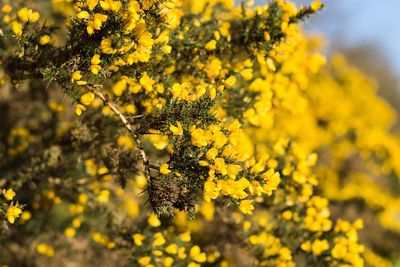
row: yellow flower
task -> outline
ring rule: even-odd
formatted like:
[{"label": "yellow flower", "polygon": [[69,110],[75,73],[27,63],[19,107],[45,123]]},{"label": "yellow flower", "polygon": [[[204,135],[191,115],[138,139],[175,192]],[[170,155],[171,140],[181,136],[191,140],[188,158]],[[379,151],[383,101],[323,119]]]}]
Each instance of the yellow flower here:
[{"label": "yellow flower", "polygon": [[169,245],[165,248],[165,251],[170,254],[177,254],[178,252],[178,245],[174,243]]},{"label": "yellow flower", "polygon": [[269,33],[266,31],[263,33],[264,40],[268,42],[269,40],[270,42],[271,37]]},{"label": "yellow flower", "polygon": [[233,186],[229,185],[226,187],[232,187],[230,190],[229,188],[227,193],[231,195],[233,197],[239,199],[243,199],[247,197],[247,193],[244,190],[249,187],[250,183],[246,178],[241,178],[241,179],[237,181],[233,181]]},{"label": "yellow flower", "polygon": [[44,35],[40,37],[39,44],[41,45],[45,45],[50,43],[51,41],[51,37],[48,35]]},{"label": "yellow flower", "polygon": [[75,236],[76,232],[76,230],[74,228],[70,227],[69,227],[65,229],[64,233],[66,236],[71,238]]},{"label": "yellow flower", "polygon": [[173,84],[171,89],[172,95],[175,98],[179,97],[181,95],[182,89],[182,85],[181,85],[177,83],[176,83],[174,84]]},{"label": "yellow flower", "polygon": [[108,16],[103,14],[97,13],[94,16],[93,20],[88,21],[87,29],[87,33],[90,35],[92,35],[94,32],[94,30],[100,30],[102,25],[102,23],[106,22],[108,18]]},{"label": "yellow flower", "polygon": [[358,220],[354,221],[353,225],[355,229],[359,230],[363,229],[364,226],[363,221],[362,219],[356,219]]},{"label": "yellow flower", "polygon": [[217,44],[216,40],[213,39],[206,43],[205,48],[207,50],[215,50],[216,48],[216,44]]},{"label": "yellow flower", "polygon": [[127,113],[134,114],[136,113],[136,107],[132,104],[127,104],[124,108]]},{"label": "yellow flower", "polygon": [[226,167],[227,174],[230,178],[235,179],[237,175],[242,169],[242,167],[240,165],[228,164]]},{"label": "yellow flower", "polygon": [[171,267],[173,265],[174,261],[174,259],[170,257],[166,257],[165,259],[164,257],[163,266],[166,267]]},{"label": "yellow flower", "polygon": [[90,67],[90,71],[94,74],[98,74],[99,72],[102,68],[100,65],[91,65]]},{"label": "yellow flower", "polygon": [[323,6],[323,4],[318,0],[313,2],[312,2],[310,6],[313,11],[316,11],[322,8]]},{"label": "yellow flower", "polygon": [[203,202],[200,208],[200,212],[203,216],[206,221],[212,221],[214,218],[215,208],[213,203],[209,202]]},{"label": "yellow flower", "polygon": [[89,18],[90,14],[86,11],[82,11],[78,13],[77,16],[78,19],[85,19]]},{"label": "yellow flower", "polygon": [[151,260],[152,259],[148,256],[144,256],[146,257],[141,257],[138,261],[138,263],[142,266],[146,266],[150,264]]},{"label": "yellow flower", "polygon": [[220,72],[222,68],[222,62],[217,58],[210,58],[207,63],[205,67],[206,75],[207,73],[208,78],[212,80],[219,76]]},{"label": "yellow flower", "polygon": [[319,255],[323,252],[327,250],[329,247],[328,241],[326,239],[322,240],[321,240],[318,239],[313,242],[311,249],[314,255],[318,256]]},{"label": "yellow flower", "polygon": [[156,256],[157,257],[159,257],[163,255],[163,252],[161,250],[157,249],[156,250],[152,250],[152,254]]},{"label": "yellow flower", "polygon": [[100,45],[101,51],[106,54],[111,54],[115,52],[116,50],[111,48],[112,44],[112,40],[109,38],[105,38],[101,41]]},{"label": "yellow flower", "polygon": [[152,213],[149,217],[147,221],[149,225],[153,227],[157,227],[161,225],[161,222],[156,215],[157,214]]},{"label": "yellow flower", "polygon": [[239,209],[245,214],[252,214],[252,212],[254,209],[254,207],[252,203],[253,203],[253,200],[243,200],[240,202]]},{"label": "yellow flower", "polygon": [[75,111],[76,115],[80,116],[82,113],[82,112],[86,110],[86,107],[84,105],[80,104],[76,104],[75,109]]},{"label": "yellow flower", "polygon": [[289,210],[285,210],[287,211],[284,211],[281,215],[283,219],[287,220],[291,220],[293,216],[293,213]]},{"label": "yellow flower", "polygon": [[258,162],[254,165],[251,167],[250,172],[253,173],[259,173],[263,171],[264,171],[264,162],[260,161]]},{"label": "yellow flower", "polygon": [[7,211],[6,214],[6,216],[9,222],[12,224],[16,221],[14,220],[19,217],[22,212],[22,210],[17,206],[10,206]]},{"label": "yellow flower", "polygon": [[32,216],[30,212],[28,211],[24,211],[21,216],[21,218],[23,221],[27,221],[30,220],[31,216]]},{"label": "yellow flower", "polygon": [[224,158],[216,158],[214,161],[214,165],[213,167],[223,175],[226,175],[227,173],[226,165],[225,162]]},{"label": "yellow flower", "polygon": [[181,233],[179,236],[180,239],[185,242],[190,242],[191,240],[191,236],[190,231],[186,231],[188,232]]},{"label": "yellow flower", "polygon": [[172,50],[172,46],[168,45],[165,45],[161,47],[162,52],[165,54],[170,54]]},{"label": "yellow flower", "polygon": [[304,251],[309,252],[311,249],[311,243],[308,239],[307,241],[301,244],[300,248]]},{"label": "yellow flower", "polygon": [[72,73],[71,82],[78,81],[82,78],[81,71],[75,71]]},{"label": "yellow flower", "polygon": [[40,19],[40,14],[37,12],[33,12],[33,10],[25,7],[19,10],[17,14],[20,19],[24,22],[36,23],[35,22]]},{"label": "yellow flower", "polygon": [[131,137],[128,135],[120,135],[117,140],[117,142],[118,146],[123,147],[127,149],[133,149],[135,146],[135,144]]},{"label": "yellow flower", "polygon": [[160,166],[160,170],[159,170],[161,174],[167,174],[171,173],[171,171],[169,168],[168,170],[169,164],[165,163]]},{"label": "yellow flower", "polygon": [[290,249],[286,247],[282,247],[279,249],[279,253],[280,257],[281,258],[288,261],[292,260],[292,255],[291,255],[292,253]]},{"label": "yellow flower", "polygon": [[181,135],[183,134],[183,130],[181,122],[177,121],[177,126],[171,125],[169,128],[174,135]]},{"label": "yellow flower", "polygon": [[97,24],[100,29],[102,23],[106,22],[108,18],[108,16],[100,13],[96,13],[94,16],[94,19],[96,26]]},{"label": "yellow flower", "polygon": [[225,82],[226,89],[227,88],[231,88],[236,84],[237,78],[234,76],[230,76]]},{"label": "yellow flower", "polygon": [[92,57],[91,62],[91,64],[90,69],[93,74],[98,74],[98,73],[102,68],[99,64],[101,63],[100,56],[101,55],[96,54]]},{"label": "yellow flower", "polygon": [[119,1],[110,0],[106,0],[104,1],[100,1],[100,5],[102,9],[106,11],[109,10],[113,11],[114,12],[118,11],[122,6],[122,3]]},{"label": "yellow flower", "polygon": [[15,21],[14,20],[11,24],[11,29],[15,35],[19,37],[20,36],[22,35],[23,26],[22,24]]},{"label": "yellow flower", "polygon": [[274,172],[273,169],[271,169],[269,170],[261,175],[261,176],[266,182],[267,183],[263,185],[263,188],[268,196],[272,195],[272,192],[277,189],[280,182],[281,181],[279,172]]},{"label": "yellow flower", "polygon": [[91,60],[91,64],[94,65],[99,65],[101,63],[100,56],[99,54],[95,54],[92,58]]},{"label": "yellow flower", "polygon": [[151,92],[153,90],[153,86],[155,83],[155,82],[152,78],[147,75],[147,73],[144,73],[141,77],[139,81],[140,84],[147,92]]},{"label": "yellow flower", "polygon": [[344,244],[338,243],[340,244],[336,244],[331,251],[331,253],[332,257],[337,259],[341,259],[345,257],[348,251],[347,246],[348,245]]},{"label": "yellow flower", "polygon": [[117,96],[121,96],[126,89],[127,87],[127,83],[125,79],[123,79],[117,82],[112,86],[112,90],[115,95]]},{"label": "yellow flower", "polygon": [[122,135],[118,137],[117,142],[118,146],[123,147],[127,149],[133,149],[135,145],[134,142],[130,136],[126,135]]},{"label": "yellow flower", "polygon": [[134,241],[135,245],[140,246],[143,244],[143,240],[146,238],[141,234],[136,234],[132,235],[132,237]]},{"label": "yellow flower", "polygon": [[97,5],[99,0],[87,0],[87,3],[89,10],[93,10]]},{"label": "yellow flower", "polygon": [[107,203],[109,200],[110,191],[105,189],[103,189],[103,191],[102,189],[97,197],[97,200],[101,203]]},{"label": "yellow flower", "polygon": [[211,99],[215,99],[216,95],[217,91],[216,93],[216,89],[215,86],[210,86],[209,90],[209,94]]},{"label": "yellow flower", "polygon": [[189,254],[191,258],[197,262],[202,263],[206,261],[206,253],[202,252],[201,251],[199,246],[195,245],[190,250]]},{"label": "yellow flower", "polygon": [[75,218],[74,220],[73,218],[72,224],[74,228],[79,228],[81,224],[81,219]]},{"label": "yellow flower", "polygon": [[95,98],[95,97],[94,93],[90,92],[87,93],[81,96],[80,101],[83,105],[88,106],[92,103]]},{"label": "yellow flower", "polygon": [[7,14],[11,12],[13,8],[11,5],[6,4],[6,5],[3,6],[1,10],[3,13]]},{"label": "yellow flower", "polygon": [[48,257],[53,257],[55,253],[53,247],[52,247],[48,245],[43,243],[39,243],[36,247],[37,254],[38,253],[44,255]]},{"label": "yellow flower", "polygon": [[208,180],[208,181],[205,182],[204,187],[204,199],[208,202],[212,201],[211,200],[211,199],[215,199],[219,196],[219,192],[220,190],[217,186],[213,181]]},{"label": "yellow flower", "polygon": [[206,135],[204,130],[199,128],[196,128],[191,130],[191,136],[192,144],[196,146],[201,147],[205,146],[208,144]]},{"label": "yellow flower", "polygon": [[95,21],[89,21],[88,24],[87,28],[87,32],[90,36],[91,35],[93,34],[96,27],[100,29],[100,27],[97,27],[94,22]]},{"label": "yellow flower", "polygon": [[253,77],[253,69],[251,68],[245,68],[247,69],[243,69],[240,73],[243,78],[247,81],[251,80]]},{"label": "yellow flower", "polygon": [[207,159],[210,160],[214,160],[218,154],[218,150],[215,148],[211,148],[211,149],[207,151],[206,156]]},{"label": "yellow flower", "polygon": [[164,245],[166,241],[163,235],[161,235],[163,234],[159,232],[154,234],[154,239],[152,245],[155,246],[160,246]]},{"label": "yellow flower", "polygon": [[266,61],[267,66],[269,70],[274,71],[272,72],[276,71],[275,63],[274,62],[271,58],[267,58]]},{"label": "yellow flower", "polygon": [[13,188],[12,190],[11,188],[7,190],[3,190],[3,194],[6,199],[10,201],[11,200],[14,198],[16,194],[13,190]]},{"label": "yellow flower", "polygon": [[86,81],[80,80],[81,81],[76,81],[77,85],[85,85],[88,83]]}]

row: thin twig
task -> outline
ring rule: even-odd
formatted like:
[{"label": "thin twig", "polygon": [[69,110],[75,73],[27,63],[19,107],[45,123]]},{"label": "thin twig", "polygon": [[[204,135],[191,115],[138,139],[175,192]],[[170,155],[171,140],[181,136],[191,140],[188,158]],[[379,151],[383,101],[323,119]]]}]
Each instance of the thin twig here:
[{"label": "thin twig", "polygon": [[142,144],[139,138],[139,136],[135,131],[133,127],[129,122],[122,112],[120,110],[117,104],[116,104],[105,95],[97,89],[88,87],[91,92],[93,93],[103,101],[104,105],[108,106],[120,119],[121,121],[131,134],[132,135],[135,142],[136,146],[140,153],[140,155],[142,159],[144,167],[144,174],[147,180],[149,186],[151,186],[150,163]]}]

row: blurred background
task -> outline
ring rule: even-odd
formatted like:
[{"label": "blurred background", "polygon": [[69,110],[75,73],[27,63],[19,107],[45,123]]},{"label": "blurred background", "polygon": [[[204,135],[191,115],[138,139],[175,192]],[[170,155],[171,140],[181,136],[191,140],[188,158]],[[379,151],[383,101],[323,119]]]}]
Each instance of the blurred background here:
[{"label": "blurred background", "polygon": [[[392,106],[400,113],[400,23],[399,18],[400,4],[400,0],[320,0],[325,4],[325,8],[317,15],[308,20],[304,23],[304,27],[309,34],[319,34],[326,37],[326,48],[325,53],[328,55],[334,52],[340,52],[346,55],[350,63],[357,66],[370,76],[374,77],[377,81],[379,86],[379,94],[389,101]],[[298,4],[310,4],[313,0],[292,0]],[[255,0],[255,4],[263,4],[267,2],[266,0]]]}]

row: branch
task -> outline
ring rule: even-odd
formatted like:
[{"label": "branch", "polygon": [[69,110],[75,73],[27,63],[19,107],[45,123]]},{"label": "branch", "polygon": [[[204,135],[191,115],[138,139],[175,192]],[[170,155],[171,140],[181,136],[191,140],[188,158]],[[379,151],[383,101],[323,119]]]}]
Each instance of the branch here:
[{"label": "branch", "polygon": [[142,144],[139,138],[139,136],[135,131],[133,127],[119,109],[118,105],[116,104],[105,95],[103,93],[96,89],[88,87],[91,92],[93,93],[102,100],[104,105],[109,107],[120,119],[123,124],[129,131],[133,138],[135,142],[136,146],[140,152],[140,155],[143,162],[144,168],[144,174],[147,180],[149,186],[151,186],[150,163]]}]

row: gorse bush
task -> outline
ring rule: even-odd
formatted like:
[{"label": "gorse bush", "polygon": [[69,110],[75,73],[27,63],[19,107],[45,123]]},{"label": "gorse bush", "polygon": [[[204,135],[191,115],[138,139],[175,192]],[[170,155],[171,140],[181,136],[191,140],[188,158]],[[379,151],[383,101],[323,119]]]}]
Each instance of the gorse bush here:
[{"label": "gorse bush", "polygon": [[0,93],[1,128],[0,139],[0,263],[12,266],[191,266],[389,266],[400,257],[396,248],[400,247],[400,183],[400,138],[390,130],[396,118],[391,108],[378,97],[374,82],[352,67],[339,55],[327,63],[319,53],[319,39],[306,37],[298,24],[324,6],[317,1],[306,7],[283,1],[273,1],[263,7],[253,7],[248,2],[235,7],[231,0],[86,0],[12,1],[3,0],[0,15],[1,86]]}]

